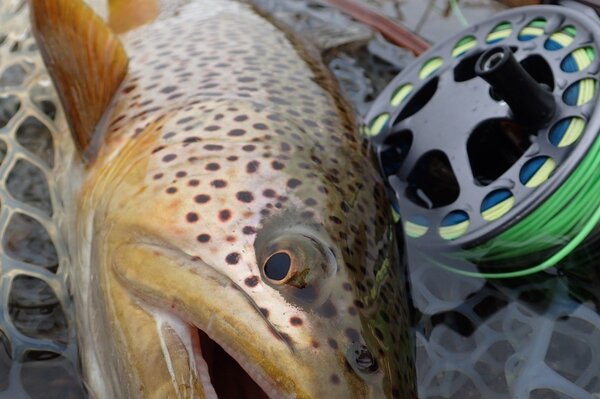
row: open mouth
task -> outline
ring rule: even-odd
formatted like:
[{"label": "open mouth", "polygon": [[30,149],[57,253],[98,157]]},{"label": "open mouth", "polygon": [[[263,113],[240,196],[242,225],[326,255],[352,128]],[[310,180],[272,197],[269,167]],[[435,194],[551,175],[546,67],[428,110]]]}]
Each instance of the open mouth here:
[{"label": "open mouth", "polygon": [[198,334],[200,346],[201,354],[207,366],[211,384],[215,390],[216,394],[219,399],[268,399],[269,397],[263,390],[235,359],[217,343],[213,340],[202,330],[198,328]]}]

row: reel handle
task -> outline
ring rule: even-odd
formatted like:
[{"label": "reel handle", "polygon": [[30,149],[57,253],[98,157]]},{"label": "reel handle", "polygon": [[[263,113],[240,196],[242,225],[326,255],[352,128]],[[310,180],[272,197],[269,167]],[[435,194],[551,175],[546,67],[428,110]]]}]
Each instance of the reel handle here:
[{"label": "reel handle", "polygon": [[475,65],[475,74],[490,84],[494,93],[508,104],[516,120],[527,126],[536,127],[541,127],[553,117],[556,107],[554,96],[547,87],[537,82],[521,65],[515,58],[511,49],[507,46],[497,46],[489,49],[480,56]]}]

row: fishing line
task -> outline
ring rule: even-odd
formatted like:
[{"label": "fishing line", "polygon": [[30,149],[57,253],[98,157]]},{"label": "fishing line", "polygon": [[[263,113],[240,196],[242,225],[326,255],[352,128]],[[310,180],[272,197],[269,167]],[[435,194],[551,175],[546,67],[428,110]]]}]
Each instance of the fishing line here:
[{"label": "fishing line", "polygon": [[450,0],[450,5],[453,13],[457,19],[461,24],[464,27],[468,27],[469,23],[462,11],[456,0]]}]

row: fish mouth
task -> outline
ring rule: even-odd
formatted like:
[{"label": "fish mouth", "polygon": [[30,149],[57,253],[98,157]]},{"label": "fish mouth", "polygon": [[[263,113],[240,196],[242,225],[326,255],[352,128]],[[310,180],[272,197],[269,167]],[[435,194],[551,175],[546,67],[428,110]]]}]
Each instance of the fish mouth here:
[{"label": "fish mouth", "polygon": [[[285,368],[295,359],[288,342],[280,340],[266,342],[260,338],[278,336],[279,332],[265,317],[253,299],[230,278],[199,258],[189,256],[178,249],[163,242],[153,242],[149,240],[120,246],[115,253],[114,269],[120,282],[152,312],[155,308],[157,320],[161,318],[160,313],[164,312],[173,325],[188,328],[185,332],[179,329],[189,360],[189,371],[194,371],[207,399],[260,399],[264,398],[287,399],[297,396],[295,384],[285,377]],[[167,345],[165,349],[171,359],[181,358],[180,347]],[[175,381],[180,379],[174,374],[177,370],[169,369]]]},{"label": "fish mouth", "polygon": [[[195,345],[194,344],[196,362],[202,364],[197,371],[204,383],[210,380],[210,387],[204,387],[207,397],[211,397],[208,392],[213,391],[217,399],[259,399],[280,398],[284,397],[272,387],[253,370],[251,372],[255,375],[254,379],[249,373],[232,355],[200,328],[196,328]],[[271,394],[269,396],[256,380],[260,380],[265,387]]]}]

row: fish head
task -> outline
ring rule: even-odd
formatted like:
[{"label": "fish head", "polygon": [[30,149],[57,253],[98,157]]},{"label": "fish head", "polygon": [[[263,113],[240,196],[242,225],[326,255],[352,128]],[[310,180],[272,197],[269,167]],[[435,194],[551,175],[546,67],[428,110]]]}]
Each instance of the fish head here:
[{"label": "fish head", "polygon": [[[402,277],[381,180],[357,137],[353,121],[320,62],[263,20],[235,2],[191,1],[191,9],[173,7],[174,15],[122,36],[131,51],[127,54],[118,37],[80,1],[70,0],[31,0],[34,33],[61,100],[80,153],[88,162],[73,225],[73,248],[82,266],[73,274],[85,369],[101,368],[92,386],[115,385],[114,393],[102,397],[341,398],[413,397],[410,383],[402,379],[412,375],[405,344],[408,333]],[[170,64],[178,70],[177,77],[157,72]],[[205,28],[196,35],[186,34],[183,25]],[[130,10],[143,2],[113,2]],[[95,356],[101,360],[90,366],[86,360]],[[239,76],[239,70],[255,71],[249,76]],[[269,78],[254,88],[257,78]],[[212,6],[223,11],[213,15]],[[196,19],[178,19],[188,14]]]},{"label": "fish head", "polygon": [[[390,217],[380,179],[357,141],[349,143],[352,154],[335,146],[332,153],[323,151],[293,124],[274,121],[267,110],[244,104],[219,103],[196,110],[180,111],[154,125],[154,139],[132,149],[133,159],[121,156],[118,176],[125,176],[109,198],[107,215],[113,225],[112,244],[116,260],[111,261],[117,279],[137,300],[162,314],[166,312],[190,327],[188,353],[209,390],[226,398],[233,377],[245,387],[247,397],[300,398],[373,398],[398,396],[412,367],[407,361],[405,294]],[[202,131],[202,137],[188,132]]]}]

